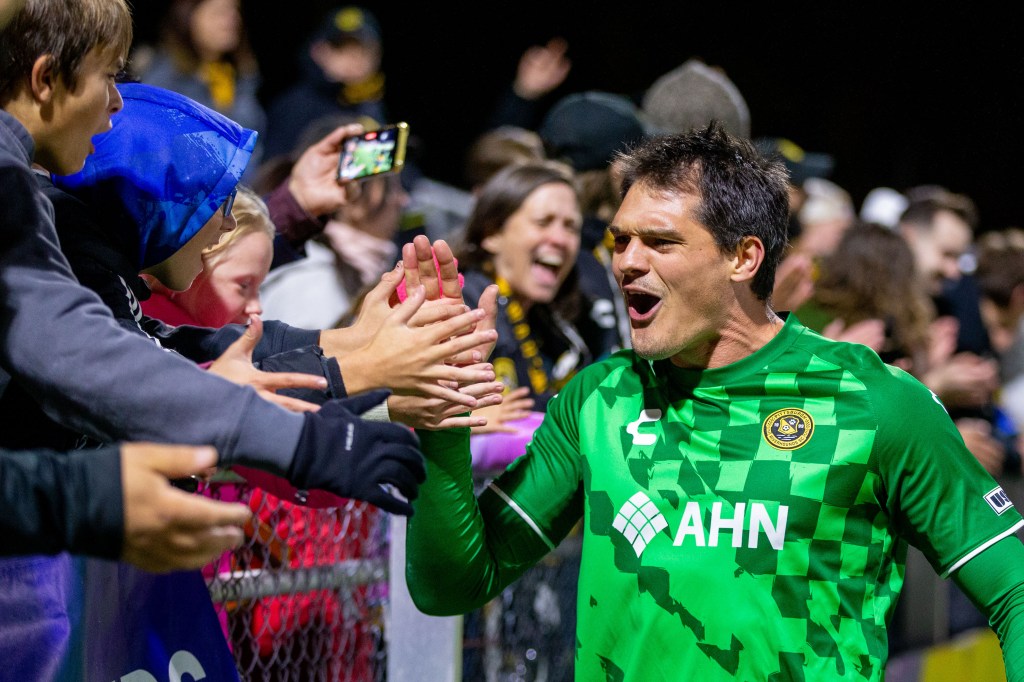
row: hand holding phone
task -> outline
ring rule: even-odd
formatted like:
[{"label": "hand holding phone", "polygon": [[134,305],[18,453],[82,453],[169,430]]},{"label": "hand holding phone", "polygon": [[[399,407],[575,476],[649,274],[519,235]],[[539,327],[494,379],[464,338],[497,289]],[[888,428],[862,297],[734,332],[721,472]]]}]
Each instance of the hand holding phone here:
[{"label": "hand holding phone", "polygon": [[361,179],[387,173],[397,172],[404,166],[409,127],[407,123],[401,122],[373,130],[369,130],[360,135],[350,137],[343,139],[338,168],[338,181],[342,182]]}]

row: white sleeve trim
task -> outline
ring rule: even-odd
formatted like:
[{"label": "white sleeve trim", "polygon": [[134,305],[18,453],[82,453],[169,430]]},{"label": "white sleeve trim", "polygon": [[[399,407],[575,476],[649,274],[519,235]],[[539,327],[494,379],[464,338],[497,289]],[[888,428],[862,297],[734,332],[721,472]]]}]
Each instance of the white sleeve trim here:
[{"label": "white sleeve trim", "polygon": [[556,546],[551,541],[530,516],[513,500],[492,482],[488,484],[488,488],[494,491],[511,508],[516,512],[549,548],[549,550],[554,550]]},{"label": "white sleeve trim", "polygon": [[951,567],[940,576],[943,580],[947,578],[966,563],[986,549],[1002,539],[1014,533],[1024,526],[1024,518],[1013,526],[979,546],[954,563]]}]

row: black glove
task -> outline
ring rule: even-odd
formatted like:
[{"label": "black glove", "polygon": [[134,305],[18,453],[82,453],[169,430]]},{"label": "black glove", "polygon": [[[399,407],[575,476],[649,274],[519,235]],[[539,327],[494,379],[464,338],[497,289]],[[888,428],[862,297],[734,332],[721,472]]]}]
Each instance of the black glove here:
[{"label": "black glove", "polygon": [[291,483],[299,488],[324,490],[339,496],[364,500],[388,512],[409,516],[413,513],[412,506],[389,491],[385,486],[391,484],[410,502],[417,497],[419,484],[425,480],[424,459],[418,447],[418,439],[408,427],[391,423],[366,421],[358,416],[386,399],[390,391],[378,390],[350,398],[326,401],[318,412],[306,412],[304,425],[288,476]]}]

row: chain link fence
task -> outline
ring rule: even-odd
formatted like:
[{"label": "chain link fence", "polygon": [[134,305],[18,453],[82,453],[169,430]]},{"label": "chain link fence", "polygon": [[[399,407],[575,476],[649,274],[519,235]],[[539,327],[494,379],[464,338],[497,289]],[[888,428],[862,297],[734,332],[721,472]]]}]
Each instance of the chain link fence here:
[{"label": "chain link fence", "polygon": [[[201,487],[201,492],[211,498],[246,503],[254,513],[242,546],[204,569],[210,593],[243,682],[378,682],[387,679],[387,657],[385,623],[388,595],[389,515],[366,503],[350,500],[342,507],[316,509],[285,502],[231,474],[222,473]],[[575,596],[580,540],[575,533],[495,600],[464,618],[462,679],[490,682],[551,682],[572,680],[575,643]]]},{"label": "chain link fence", "polygon": [[248,504],[253,513],[244,544],[204,570],[212,598],[242,679],[248,682],[375,682],[385,679],[384,612],[388,594],[387,556],[388,552],[388,515],[369,504],[350,500],[338,508],[310,508],[283,501],[234,477],[221,476],[205,486],[204,494],[217,499],[235,500]]}]

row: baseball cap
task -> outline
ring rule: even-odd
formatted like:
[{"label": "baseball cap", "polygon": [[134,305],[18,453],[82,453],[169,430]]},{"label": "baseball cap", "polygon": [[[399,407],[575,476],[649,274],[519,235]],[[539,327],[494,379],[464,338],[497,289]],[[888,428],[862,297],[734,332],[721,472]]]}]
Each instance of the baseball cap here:
[{"label": "baseball cap", "polygon": [[568,161],[577,172],[606,168],[615,153],[647,137],[637,106],[625,96],[602,91],[586,91],[565,96],[554,105],[544,118],[538,131],[551,158]]},{"label": "baseball cap", "polygon": [[802,185],[808,178],[828,178],[831,174],[834,167],[834,159],[830,154],[818,152],[808,152],[791,140],[783,137],[762,137],[753,141],[755,145],[762,155],[782,161],[790,175],[790,182],[794,185]]},{"label": "baseball cap", "polygon": [[331,11],[325,18],[315,36],[316,40],[325,40],[336,45],[350,40],[354,40],[365,43],[372,42],[379,43],[381,39],[380,26],[375,16],[368,10],[358,6],[350,5]]}]

